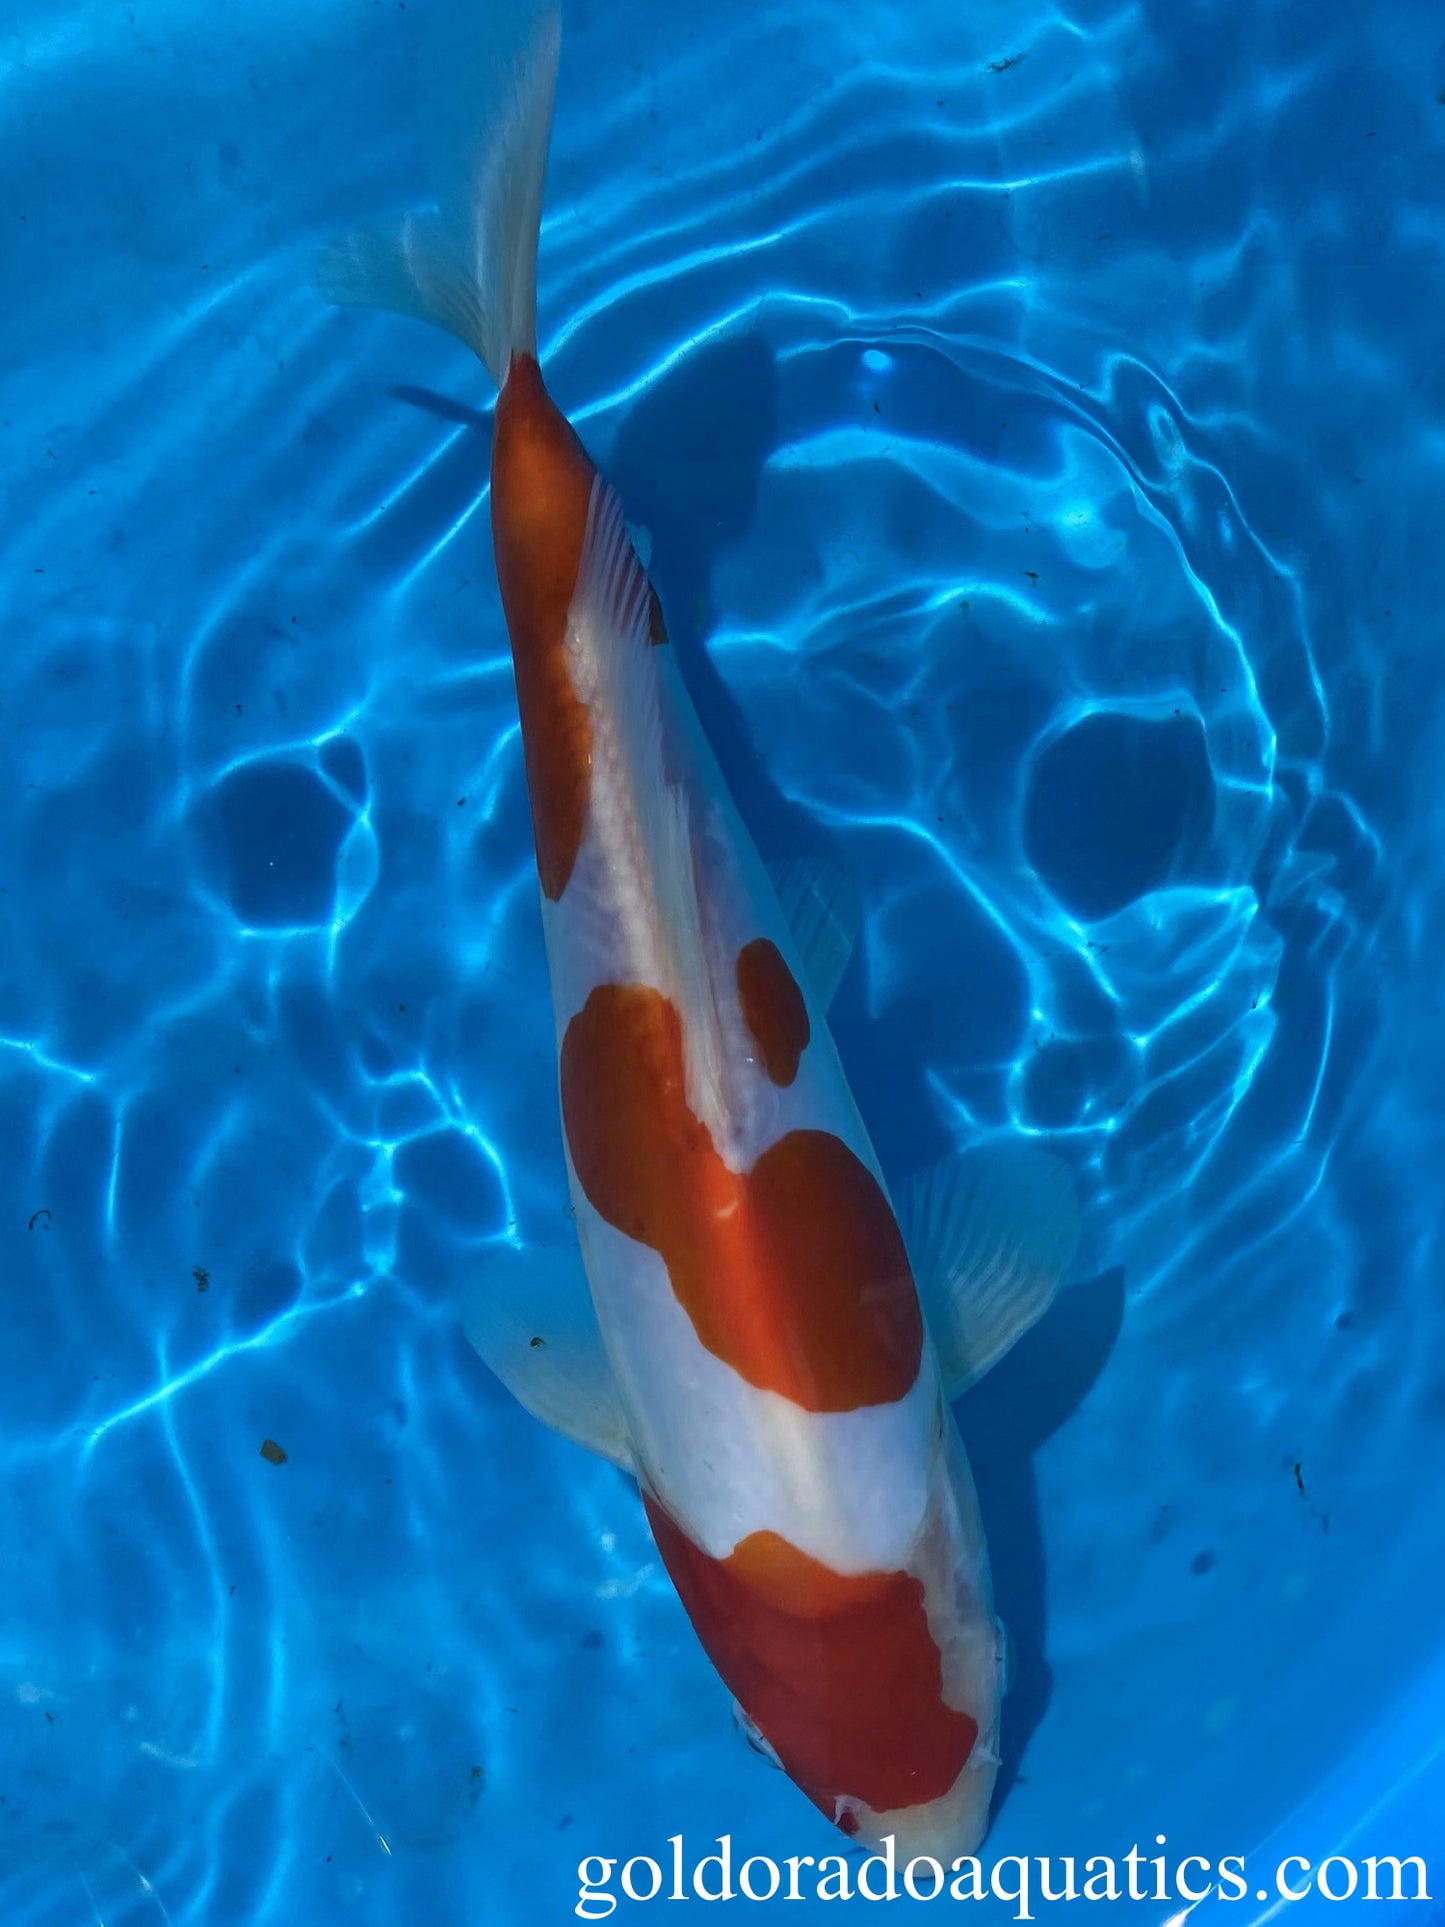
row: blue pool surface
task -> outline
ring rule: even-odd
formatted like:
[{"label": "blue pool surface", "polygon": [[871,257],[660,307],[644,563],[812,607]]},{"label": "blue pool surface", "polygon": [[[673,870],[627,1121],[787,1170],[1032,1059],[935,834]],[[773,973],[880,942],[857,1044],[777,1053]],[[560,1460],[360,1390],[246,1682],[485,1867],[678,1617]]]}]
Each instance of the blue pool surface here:
[{"label": "blue pool surface", "polygon": [[[1045,1136],[1080,1174],[1085,1244],[1056,1310],[960,1408],[1017,1659],[991,1855],[1239,1855],[1432,1854],[1429,1919],[1445,1918],[1445,1303],[1441,1289],[1445,380],[1445,35],[1421,5],[1185,0],[762,0],[754,6],[567,0],[539,298],[551,386],[653,543],[652,574],[733,791],[765,854],[829,851],[860,879],[865,933],[834,1010],[835,1035],[890,1178],[1009,1123]],[[487,526],[491,390],[463,349],[414,323],[321,305],[309,264],[337,227],[425,192],[416,68],[423,0],[10,0],[0,21],[0,393],[6,510],[0,524],[0,1920],[8,1926],[487,1927],[573,1918],[579,1858],[688,1851],[827,1855],[842,1842],[748,1746],[659,1566],[633,1489],[514,1406],[460,1336],[456,1299],[503,1237],[566,1234],[552,1036],[515,711]],[[1251,1895],[1200,1918],[1262,1923],[1282,1907]]]}]

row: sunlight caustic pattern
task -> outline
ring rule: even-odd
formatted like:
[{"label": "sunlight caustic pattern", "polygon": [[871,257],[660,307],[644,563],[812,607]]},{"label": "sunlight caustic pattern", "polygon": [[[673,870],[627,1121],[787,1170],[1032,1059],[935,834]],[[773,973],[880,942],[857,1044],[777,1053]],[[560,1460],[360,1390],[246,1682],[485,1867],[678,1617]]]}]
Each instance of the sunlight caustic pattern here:
[{"label": "sunlight caustic pattern", "polygon": [[[638,0],[631,40],[581,2],[569,12],[542,258],[543,355],[556,391],[652,544],[651,569],[725,771],[766,855],[832,849],[863,885],[865,937],[834,1010],[838,1042],[889,1176],[1006,1127],[1047,1137],[1081,1174],[1088,1244],[1058,1315],[962,1409],[1016,1655],[996,1851],[1111,1851],[1149,1825],[1230,1851],[1267,1828],[1408,1680],[1432,1634],[1402,1606],[1438,1567],[1442,1414],[1438,1231],[1419,1174],[1438,1166],[1439,737],[1440,558],[1418,515],[1445,462],[1445,360],[1418,318],[1442,312],[1440,213],[1417,188],[1442,158],[1445,111],[1400,68],[1409,10],[1264,8],[1251,18],[1085,0],[1023,9],[778,6],[697,17]],[[216,4],[121,14],[78,3],[17,20],[0,131],[17,214],[3,418],[24,481],[3,529],[0,1115],[4,1160],[0,1559],[0,1761],[0,1914],[16,1924],[442,1919],[528,1920],[565,1894],[578,1853],[651,1851],[680,1826],[777,1854],[822,1851],[810,1816],[737,1740],[623,1483],[528,1424],[460,1340],[457,1291],[504,1247],[568,1250],[553,1055],[511,678],[488,544],[489,399],[452,345],[396,322],[324,311],[306,286],[313,244],[357,213],[416,196],[415,8],[234,17]]]}]

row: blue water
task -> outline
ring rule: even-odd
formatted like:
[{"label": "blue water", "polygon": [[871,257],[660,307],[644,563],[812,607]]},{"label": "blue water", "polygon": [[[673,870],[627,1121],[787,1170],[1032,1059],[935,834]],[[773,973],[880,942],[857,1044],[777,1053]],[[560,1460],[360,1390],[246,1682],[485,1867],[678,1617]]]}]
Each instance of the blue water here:
[{"label": "blue water", "polygon": [[[866,933],[835,1008],[835,1032],[887,1172],[897,1177],[1005,1120],[1047,1135],[1080,1172],[1086,1245],[1057,1310],[961,1408],[1018,1663],[991,1854],[1225,1854],[1428,1853],[1445,1888],[1445,1350],[1441,1278],[1445,371],[1445,37],[1420,5],[915,1],[616,7],[568,4],[541,271],[543,354],[555,392],[653,540],[653,571],[708,728],[764,853],[833,850],[863,883]],[[836,1851],[838,1836],[749,1750],[662,1574],[627,1482],[529,1421],[466,1348],[453,1303],[508,1225],[553,1230],[564,1205],[553,1057],[519,743],[488,533],[489,390],[460,348],[410,323],[320,307],[308,262],[332,230],[421,191],[416,3],[10,0],[0,24],[0,404],[5,456],[0,694],[0,1918],[8,1925],[509,1923],[571,1918],[580,1856],[705,1851],[716,1833],[772,1857]]]}]

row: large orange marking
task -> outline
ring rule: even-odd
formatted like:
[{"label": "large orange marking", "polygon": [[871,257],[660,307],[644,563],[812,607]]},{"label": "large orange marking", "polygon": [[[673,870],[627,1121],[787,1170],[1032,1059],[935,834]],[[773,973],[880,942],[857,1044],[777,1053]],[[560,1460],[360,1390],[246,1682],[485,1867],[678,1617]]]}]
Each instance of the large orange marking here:
[{"label": "large orange marking", "polygon": [[569,1024],[561,1048],[561,1098],[568,1147],[585,1195],[607,1223],[659,1252],[701,1343],[755,1386],[777,1392],[809,1411],[842,1411],[897,1400],[915,1383],[921,1358],[922,1320],[904,1246],[886,1198],[872,1174],[836,1136],[817,1130],[791,1131],[762,1153],[750,1171],[736,1174],[720,1158],[706,1125],[687,1107],[681,1023],[674,1005],[650,986],[602,985]]},{"label": "large orange marking", "polygon": [[764,1068],[775,1085],[788,1086],[795,1080],[802,1053],[810,1040],[810,1025],[804,996],[777,947],[769,939],[758,938],[744,946],[737,957],[736,978],[743,1017],[757,1045]]},{"label": "large orange marking", "polygon": [[977,1721],[943,1703],[941,1657],[927,1624],[921,1581],[904,1572],[841,1576],[768,1530],[749,1535],[723,1560],[699,1550],[644,1488],[644,1502],[661,1557],[706,1651],[726,1684],[772,1745],[788,1775],[832,1820],[838,1796],[850,1796],[883,1813],[937,1799],[952,1788],[976,1741]]},{"label": "large orange marking", "polygon": [[539,876],[544,894],[554,902],[567,886],[581,842],[591,792],[592,718],[573,690],[567,662],[566,625],[583,547],[594,469],[573,430],[548,396],[535,358],[515,355],[497,403],[491,471],[493,535],[499,586],[512,648]]}]

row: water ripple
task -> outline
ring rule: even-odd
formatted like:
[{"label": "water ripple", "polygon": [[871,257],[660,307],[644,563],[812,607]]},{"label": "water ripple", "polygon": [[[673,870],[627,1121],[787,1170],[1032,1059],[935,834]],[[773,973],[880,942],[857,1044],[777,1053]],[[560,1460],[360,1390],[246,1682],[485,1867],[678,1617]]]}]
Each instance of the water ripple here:
[{"label": "water ripple", "polygon": [[[962,1412],[1018,1659],[997,1851],[1121,1852],[1147,1822],[1207,1854],[1264,1836],[1423,1665],[1440,1573],[1439,947],[1440,558],[1428,512],[1445,468],[1438,165],[1445,127],[1407,9],[1252,14],[1079,0],[1018,11],[803,5],[702,20],[638,0],[634,34],[581,1],[569,13],[542,259],[544,350],[557,391],[653,540],[654,571],[719,755],[766,852],[833,846],[863,881],[867,920],[834,1026],[886,1169],[900,1176],[955,1141],[1006,1127],[1045,1137],[1076,1165],[1088,1208],[1083,1283]],[[504,1238],[566,1235],[549,1013],[510,669],[486,539],[490,405],[461,352],[399,322],[323,311],[305,286],[314,242],[418,186],[411,66],[419,10],[123,17],[79,1],[12,27],[1,135],[15,214],[3,410],[16,498],[0,532],[9,656],[0,694],[10,805],[0,830],[0,1144],[5,1166],[4,1562],[23,1578],[0,1614],[0,1886],[15,1923],[460,1919],[569,1910],[576,1858],[731,1830],[755,1852],[827,1852],[826,1836],[738,1742],[621,1479],[529,1424],[459,1337],[455,1297]]]}]

